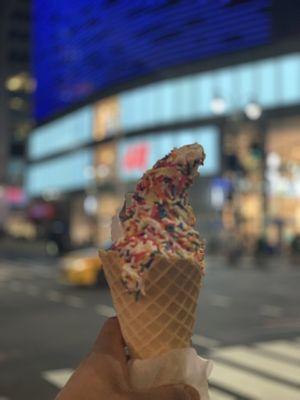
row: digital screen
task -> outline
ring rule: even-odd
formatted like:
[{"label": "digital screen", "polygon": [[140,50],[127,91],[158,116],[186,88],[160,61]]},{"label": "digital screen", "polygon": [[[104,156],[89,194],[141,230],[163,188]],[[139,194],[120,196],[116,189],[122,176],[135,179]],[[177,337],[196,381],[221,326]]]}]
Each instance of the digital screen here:
[{"label": "digital screen", "polygon": [[139,77],[161,78],[163,70],[228,53],[235,52],[270,43],[272,39],[272,0],[155,0],[151,1],[105,0],[67,0],[61,1],[33,0],[33,62],[34,74],[37,80],[37,89],[35,95],[35,117],[40,122],[87,98],[92,94],[107,89],[112,89],[123,82],[132,82]]}]

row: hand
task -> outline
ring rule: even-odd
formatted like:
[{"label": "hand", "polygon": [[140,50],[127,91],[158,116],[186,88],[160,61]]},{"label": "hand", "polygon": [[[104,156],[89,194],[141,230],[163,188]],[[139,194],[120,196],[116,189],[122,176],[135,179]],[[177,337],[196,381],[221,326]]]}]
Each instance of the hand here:
[{"label": "hand", "polygon": [[164,386],[141,392],[137,392],[133,391],[130,384],[124,343],[117,318],[110,318],[104,325],[90,353],[86,358],[79,366],[55,400],[157,400],[200,400],[198,392],[194,389],[185,385],[172,385]]}]

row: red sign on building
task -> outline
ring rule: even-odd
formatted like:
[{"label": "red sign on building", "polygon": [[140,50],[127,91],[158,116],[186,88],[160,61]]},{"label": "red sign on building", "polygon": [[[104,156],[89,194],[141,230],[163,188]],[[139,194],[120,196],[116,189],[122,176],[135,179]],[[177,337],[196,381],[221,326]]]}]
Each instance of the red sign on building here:
[{"label": "red sign on building", "polygon": [[149,161],[150,149],[150,142],[140,142],[131,145],[127,148],[122,161],[122,166],[126,172],[132,172],[133,170],[137,170],[143,172],[147,169]]},{"label": "red sign on building", "polygon": [[4,196],[7,203],[11,205],[21,205],[25,203],[26,199],[26,198],[24,190],[20,187],[14,186],[7,186],[4,190]]}]

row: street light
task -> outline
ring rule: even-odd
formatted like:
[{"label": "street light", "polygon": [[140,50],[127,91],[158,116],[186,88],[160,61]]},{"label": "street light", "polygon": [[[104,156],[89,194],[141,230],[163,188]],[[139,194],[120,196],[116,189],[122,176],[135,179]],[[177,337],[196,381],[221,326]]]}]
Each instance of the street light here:
[{"label": "street light", "polygon": [[101,179],[105,179],[109,176],[110,172],[110,167],[108,165],[104,164],[99,164],[96,170],[97,177]]},{"label": "street light", "polygon": [[251,101],[246,105],[244,110],[247,117],[252,120],[257,120],[261,117],[262,113],[262,109],[260,105],[255,101]]},{"label": "street light", "polygon": [[215,95],[212,99],[210,105],[212,112],[216,115],[221,115],[225,112],[226,108],[226,102],[224,98],[218,95]]},{"label": "street light", "polygon": [[85,197],[83,205],[85,210],[86,214],[90,215],[94,215],[97,214],[97,210],[98,204],[96,196],[90,194]]}]

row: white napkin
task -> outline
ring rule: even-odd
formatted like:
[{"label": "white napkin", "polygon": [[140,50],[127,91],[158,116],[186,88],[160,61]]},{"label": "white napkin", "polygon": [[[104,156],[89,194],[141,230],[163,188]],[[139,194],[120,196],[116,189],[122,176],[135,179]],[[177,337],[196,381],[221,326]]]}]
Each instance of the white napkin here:
[{"label": "white napkin", "polygon": [[186,384],[195,388],[199,393],[201,400],[209,400],[208,385],[208,378],[213,368],[213,364],[211,360],[207,360],[198,356],[195,348],[186,348],[173,350],[159,357],[142,360],[138,359],[130,361],[129,366],[131,384],[135,390],[145,390],[163,385],[174,384]]}]

